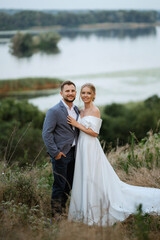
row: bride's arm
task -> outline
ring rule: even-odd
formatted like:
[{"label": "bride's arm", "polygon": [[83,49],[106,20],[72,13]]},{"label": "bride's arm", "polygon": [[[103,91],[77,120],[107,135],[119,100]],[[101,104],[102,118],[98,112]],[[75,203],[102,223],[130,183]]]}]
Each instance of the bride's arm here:
[{"label": "bride's arm", "polygon": [[70,116],[67,117],[67,122],[73,126],[79,129],[87,134],[91,135],[91,136],[96,137],[99,135],[92,130],[92,129],[84,127],[83,125],[78,122],[73,118]]}]

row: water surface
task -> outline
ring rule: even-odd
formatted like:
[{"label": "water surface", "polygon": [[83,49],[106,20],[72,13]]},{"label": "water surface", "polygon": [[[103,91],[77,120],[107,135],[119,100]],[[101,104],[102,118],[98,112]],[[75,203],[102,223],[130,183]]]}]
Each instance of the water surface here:
[{"label": "water surface", "polygon": [[[159,94],[160,87],[159,83],[160,76],[159,72],[160,66],[160,28],[152,28],[146,31],[142,30],[136,31],[130,30],[116,32],[116,31],[83,32],[79,33],[75,32],[65,33],[62,34],[62,38],[59,44],[60,53],[56,54],[37,53],[28,58],[18,58],[10,54],[9,49],[9,42],[5,44],[0,44],[0,79],[28,77],[58,77],[64,79],[72,79],[77,85],[79,90],[81,85],[86,82],[90,82],[94,83],[97,89],[97,93],[96,104],[101,105],[113,102],[120,102],[135,101],[143,99],[154,94]],[[33,104],[37,105],[40,109],[44,110],[52,106],[60,99],[59,95],[54,95],[52,96],[39,98],[30,100]],[[79,105],[79,100],[76,101]]]}]

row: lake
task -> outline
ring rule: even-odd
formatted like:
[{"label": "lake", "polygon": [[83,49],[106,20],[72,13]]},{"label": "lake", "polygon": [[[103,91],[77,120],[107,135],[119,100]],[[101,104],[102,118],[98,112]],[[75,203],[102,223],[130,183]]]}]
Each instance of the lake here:
[{"label": "lake", "polygon": [[[130,101],[137,101],[142,100],[154,94],[160,95],[160,27],[155,28],[139,29],[100,31],[83,31],[85,32],[69,31],[61,32],[62,38],[58,45],[60,52],[56,54],[37,53],[27,58],[18,58],[10,54],[8,36],[1,36],[0,43],[0,79],[28,77],[58,77],[66,80],[70,79],[77,85],[78,95],[81,85],[87,82],[91,82],[96,85],[97,93],[95,103],[98,105],[108,104],[114,102],[124,103]],[[57,94],[46,97],[41,97],[28,100],[42,110],[45,110],[54,105],[60,100],[60,96],[58,92]],[[77,96],[76,104],[80,105],[79,98]]]}]

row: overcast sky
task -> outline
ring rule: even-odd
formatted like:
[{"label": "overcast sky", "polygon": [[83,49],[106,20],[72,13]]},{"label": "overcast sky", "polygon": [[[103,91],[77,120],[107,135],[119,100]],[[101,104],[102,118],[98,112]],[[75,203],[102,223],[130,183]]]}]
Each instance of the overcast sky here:
[{"label": "overcast sky", "polygon": [[0,8],[17,9],[139,9],[143,10],[144,9],[148,10],[149,9],[160,10],[160,0],[0,0]]}]

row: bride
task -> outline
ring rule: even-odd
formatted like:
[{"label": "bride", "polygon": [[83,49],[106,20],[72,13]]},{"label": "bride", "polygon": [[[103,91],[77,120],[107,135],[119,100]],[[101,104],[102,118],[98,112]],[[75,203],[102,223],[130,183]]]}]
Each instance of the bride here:
[{"label": "bride", "polygon": [[142,209],[144,213],[153,213],[160,214],[160,189],[134,186],[129,185],[121,181],[113,169],[106,157],[97,138],[102,122],[99,110],[93,103],[95,96],[95,87],[91,84],[84,84],[81,89],[80,97],[84,103],[84,109],[80,113],[80,117],[78,122],[68,115],[68,123],[80,129],[80,133],[77,146],[76,160],[73,184],[68,219],[74,221],[81,221],[87,224],[92,225],[96,224],[102,226],[114,224],[117,221],[122,221],[127,218],[130,214],[135,213],[139,204],[142,204]]}]

